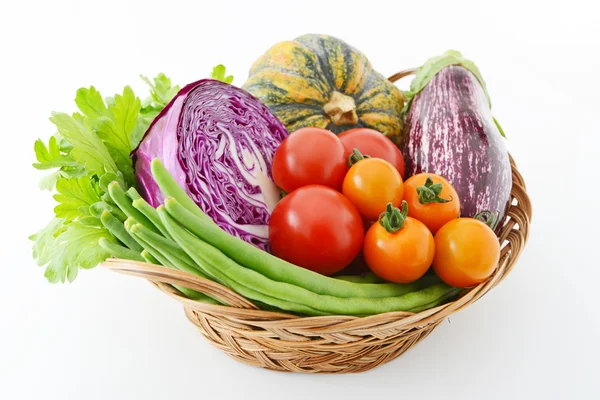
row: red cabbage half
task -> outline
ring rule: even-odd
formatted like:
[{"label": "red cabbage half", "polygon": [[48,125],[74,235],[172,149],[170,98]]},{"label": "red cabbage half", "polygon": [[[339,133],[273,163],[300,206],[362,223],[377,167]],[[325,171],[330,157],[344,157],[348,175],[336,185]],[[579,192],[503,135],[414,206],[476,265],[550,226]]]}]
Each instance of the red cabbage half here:
[{"label": "red cabbage half", "polygon": [[155,208],[165,200],[150,171],[150,162],[158,157],[180,185],[204,212],[212,218],[222,229],[264,250],[268,250],[268,225],[271,211],[280,197],[278,189],[272,181],[271,163],[274,153],[288,133],[282,123],[256,98],[244,90],[216,80],[204,79],[185,86],[155,119],[137,148],[132,154],[137,186],[142,196]]}]

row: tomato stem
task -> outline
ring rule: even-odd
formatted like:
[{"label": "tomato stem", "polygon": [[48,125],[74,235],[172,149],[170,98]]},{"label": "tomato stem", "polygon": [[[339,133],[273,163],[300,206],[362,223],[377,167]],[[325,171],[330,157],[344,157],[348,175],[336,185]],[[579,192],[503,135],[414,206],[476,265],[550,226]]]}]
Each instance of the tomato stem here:
[{"label": "tomato stem", "polygon": [[488,226],[493,230],[495,231],[498,224],[500,220],[500,214],[498,210],[496,214],[493,213],[489,210],[485,210],[476,214],[473,218],[478,220],[482,222]]},{"label": "tomato stem", "polygon": [[403,200],[402,203],[402,210],[398,209],[399,208],[393,206],[391,202],[388,203],[386,207],[386,211],[381,213],[378,220],[381,226],[383,226],[388,232],[393,233],[397,232],[404,227],[404,224],[408,214],[408,203]]},{"label": "tomato stem", "polygon": [[428,177],[426,180],[425,184],[416,188],[418,195],[418,199],[421,204],[436,203],[446,203],[452,201],[452,197],[448,200],[449,199],[444,199],[439,196],[444,186],[440,183],[435,183],[434,185],[432,178]]},{"label": "tomato stem", "polygon": [[363,155],[357,148],[353,148],[353,152],[349,155],[348,160],[348,165],[349,169],[351,167],[359,161],[360,161],[367,158],[372,158],[368,155]]}]

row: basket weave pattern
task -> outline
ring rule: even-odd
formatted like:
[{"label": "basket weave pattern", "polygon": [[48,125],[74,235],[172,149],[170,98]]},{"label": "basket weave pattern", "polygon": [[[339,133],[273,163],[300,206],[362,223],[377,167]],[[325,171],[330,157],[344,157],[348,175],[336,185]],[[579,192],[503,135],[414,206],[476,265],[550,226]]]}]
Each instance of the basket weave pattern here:
[{"label": "basket weave pattern", "polygon": [[[187,317],[211,343],[241,362],[273,370],[312,373],[341,373],[365,371],[396,358],[425,337],[447,317],[476,301],[505,278],[514,266],[527,241],[532,210],[523,179],[517,170],[514,160],[510,157],[512,173],[511,205],[507,213],[508,217],[499,237],[501,248],[501,255],[498,267],[489,279],[465,293],[457,300],[419,313],[393,312],[364,317],[340,316],[302,317],[294,315],[261,310],[250,301],[218,283],[170,268],[121,259],[109,259],[103,265],[118,272],[147,279],[163,292],[182,303]],[[171,285],[183,286],[206,294],[230,306],[211,305],[188,299]],[[415,68],[394,74],[389,80],[393,82],[416,72]]]},{"label": "basket weave pattern", "polygon": [[[176,270],[139,262],[117,259],[109,259],[102,265],[121,273],[146,278],[162,291],[182,303],[187,317],[211,343],[232,357],[245,363],[274,370],[316,373],[340,373],[365,371],[396,358],[426,336],[447,317],[474,302],[499,283],[513,268],[527,240],[531,215],[531,205],[525,189],[525,184],[511,157],[513,185],[511,192],[513,200],[508,212],[508,217],[499,237],[502,245],[500,262],[494,274],[486,281],[471,289],[457,300],[416,314],[407,312],[393,312],[365,317],[339,316],[305,317],[260,310],[250,301],[218,283]],[[178,285],[202,292],[226,303],[231,306],[210,305],[188,299],[171,285]]]}]

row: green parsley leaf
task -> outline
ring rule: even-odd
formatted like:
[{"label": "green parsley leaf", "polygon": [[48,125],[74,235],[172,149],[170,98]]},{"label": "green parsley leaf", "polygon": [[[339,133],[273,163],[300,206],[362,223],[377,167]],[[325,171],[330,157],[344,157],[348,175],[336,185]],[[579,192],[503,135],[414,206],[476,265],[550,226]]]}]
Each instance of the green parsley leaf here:
[{"label": "green parsley leaf", "polygon": [[234,77],[230,75],[225,77],[226,73],[226,68],[224,65],[220,64],[213,68],[211,75],[211,78],[217,80],[230,84],[233,82]]},{"label": "green parsley leaf", "polygon": [[62,175],[60,170],[56,170],[56,171],[49,174],[41,178],[38,185],[39,189],[43,190],[52,191],[54,188],[56,183],[60,178],[61,180]]},{"label": "green parsley leaf", "polygon": [[107,183],[117,180],[125,190],[133,184],[133,167],[129,156],[132,149],[136,147],[154,118],[179,91],[179,86],[173,86],[170,79],[163,74],[159,74],[153,81],[143,78],[150,86],[150,96],[142,103],[129,86],[124,88],[123,93],[103,99],[100,93],[94,87],[78,89],[75,99],[79,111],[70,115],[63,113],[53,113],[51,119],[58,131],[49,141],[47,146],[39,139],[34,146],[37,162],[33,167],[43,170],[57,169],[40,181],[40,188],[51,190],[56,186],[57,193],[54,197],[59,204],[55,207],[56,218],[45,228],[29,238],[34,242],[33,253],[39,266],[46,266],[45,276],[52,282],[74,281],[80,268],[92,268],[111,255],[99,245],[100,240],[104,241],[117,242],[116,238],[104,227],[99,217],[105,210],[111,212],[122,222],[128,217],[113,202],[107,192]]},{"label": "green parsley leaf", "polygon": [[103,227],[92,226],[76,221],[68,225],[67,229],[57,237],[52,244],[52,249],[47,259],[49,262],[46,267],[45,276],[52,283],[70,281],[71,282],[76,278],[79,268],[89,269],[96,266],[110,256],[107,252],[98,245],[99,240],[102,238],[116,243],[116,239]]},{"label": "green parsley leaf", "polygon": [[39,266],[43,266],[49,262],[51,253],[56,237],[57,236],[64,231],[65,219],[53,218],[47,226],[35,234],[28,238],[34,242],[33,249],[33,257],[36,259]]},{"label": "green parsley leaf", "polygon": [[97,125],[98,127],[97,134],[102,140],[106,146],[110,155],[117,166],[118,170],[122,172],[125,182],[129,185],[133,185],[133,168],[129,153],[133,150],[132,139],[132,134],[136,126],[141,106],[141,102],[134,94],[131,88],[128,85],[124,90],[122,95],[114,95],[114,104],[110,108],[110,114],[112,118],[104,116],[99,119]]},{"label": "green parsley leaf", "polygon": [[164,73],[159,73],[151,82],[147,77],[140,75],[141,79],[149,85],[151,95],[143,101],[142,105],[143,109],[147,109],[149,107],[153,108],[157,111],[162,110],[181,89],[178,85],[173,86],[171,80]]},{"label": "green parsley leaf", "polygon": [[54,195],[54,199],[59,203],[54,210],[57,218],[63,218],[68,221],[72,221],[82,216],[89,215],[88,207],[95,203],[101,201],[102,192],[96,181],[85,176],[80,178],[61,179],[56,183],[56,187],[58,194]]},{"label": "green parsley leaf", "polygon": [[106,147],[99,137],[92,132],[89,128],[75,117],[70,116],[64,113],[53,112],[50,119],[56,126],[61,136],[65,138],[73,147],[70,154],[72,158],[84,165],[89,174],[94,174],[101,175],[105,172],[110,172],[117,173],[118,169],[114,161],[110,155]]},{"label": "green parsley leaf", "polygon": [[102,117],[112,118],[111,114],[105,104],[99,92],[92,85],[89,89],[81,88],[77,91],[75,102],[82,113],[93,121],[95,121]]},{"label": "green parsley leaf", "polygon": [[69,156],[62,153],[58,144],[56,137],[52,136],[50,139],[47,147],[41,139],[36,140],[34,147],[36,158],[38,162],[33,164],[33,167],[39,170],[43,170],[56,168],[60,168],[66,166],[76,166],[78,163]]}]

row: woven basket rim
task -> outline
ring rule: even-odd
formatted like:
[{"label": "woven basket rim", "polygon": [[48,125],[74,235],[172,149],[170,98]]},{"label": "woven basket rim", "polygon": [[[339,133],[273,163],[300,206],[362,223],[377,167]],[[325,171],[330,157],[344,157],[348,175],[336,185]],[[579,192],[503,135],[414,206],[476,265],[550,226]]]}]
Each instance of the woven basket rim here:
[{"label": "woven basket rim", "polygon": [[[514,159],[509,154],[512,170],[513,183],[511,192],[512,201],[507,214],[507,219],[499,236],[501,246],[501,256],[498,266],[490,278],[478,285],[469,289],[457,299],[439,306],[417,313],[399,311],[363,316],[330,315],[326,316],[302,316],[286,313],[261,310],[249,300],[220,284],[191,274],[166,267],[135,261],[113,258],[106,260],[102,266],[123,274],[145,278],[166,294],[182,303],[186,307],[197,311],[225,315],[242,320],[262,321],[261,326],[276,324],[281,327],[289,327],[297,325],[297,320],[303,320],[302,324],[313,324],[322,325],[324,321],[331,321],[330,333],[357,329],[361,326],[371,326],[371,331],[376,326],[385,326],[385,330],[392,328],[395,320],[405,328],[436,323],[479,299],[504,279],[512,269],[527,241],[532,213],[531,205],[523,179],[515,165]],[[189,299],[171,285],[178,285],[205,293],[230,305],[215,305],[203,303]]]}]

